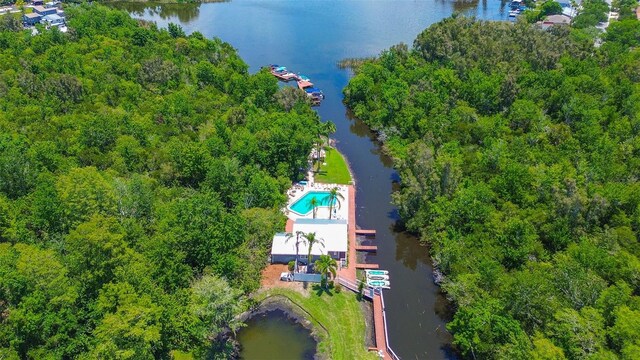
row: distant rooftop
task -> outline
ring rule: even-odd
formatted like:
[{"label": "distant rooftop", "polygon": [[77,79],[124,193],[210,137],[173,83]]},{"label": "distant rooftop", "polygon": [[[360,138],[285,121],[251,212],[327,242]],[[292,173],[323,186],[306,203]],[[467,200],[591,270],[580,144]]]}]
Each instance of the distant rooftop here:
[{"label": "distant rooftop", "polygon": [[51,14],[43,17],[43,20],[48,21],[59,21],[63,19],[62,17],[56,14]]}]

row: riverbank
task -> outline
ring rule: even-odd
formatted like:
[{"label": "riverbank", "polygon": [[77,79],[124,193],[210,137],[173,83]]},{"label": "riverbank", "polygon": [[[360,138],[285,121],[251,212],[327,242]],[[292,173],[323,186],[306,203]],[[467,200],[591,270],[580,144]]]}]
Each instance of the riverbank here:
[{"label": "riverbank", "polygon": [[[249,72],[256,72],[267,63],[285,64],[294,67],[313,79],[314,84],[322,88],[326,98],[316,110],[323,121],[329,119],[336,124],[336,131],[333,135],[337,148],[350,163],[357,189],[357,225],[363,228],[376,230],[377,254],[368,254],[366,259],[393,273],[393,289],[385,292],[385,309],[388,316],[388,337],[395,351],[403,358],[413,358],[442,360],[454,358],[449,349],[450,338],[446,332],[443,311],[446,301],[432,279],[432,264],[427,252],[414,236],[396,230],[397,210],[391,203],[392,182],[398,178],[390,159],[383,155],[364,124],[350,118],[342,100],[342,90],[353,73],[337,69],[338,60],[349,58],[364,58],[377,55],[380,51],[400,42],[411,43],[426,26],[448,16],[454,11],[474,10],[476,4],[466,3],[464,10],[455,2],[442,3],[434,0],[415,2],[353,2],[345,1],[313,2],[244,0],[222,4],[154,6],[139,3],[127,9],[136,17],[157,22],[160,27],[166,27],[170,22],[180,24],[188,34],[197,30],[206,37],[217,37],[232,44],[237,49],[249,66]],[[489,3],[476,13],[482,18],[499,13],[499,3]],[[319,34],[319,27],[327,30]]]},{"label": "riverbank", "polygon": [[[359,302],[354,294],[346,290],[341,291],[321,292],[315,290],[314,286],[310,285],[306,288],[301,282],[298,289],[272,288],[259,291],[253,298],[261,304],[257,312],[267,311],[276,308],[286,311],[289,315],[297,319],[300,324],[311,331],[312,335],[318,343],[318,354],[320,359],[377,359],[376,353],[367,352],[367,346],[372,343],[371,334],[366,340],[367,319],[371,319],[371,310],[368,302]],[[362,316],[366,310],[369,316]]]},{"label": "riverbank", "polygon": [[[340,359],[345,358],[377,358],[376,354],[366,350],[375,346],[373,315],[373,304],[368,301],[358,301],[356,294],[340,285],[324,290],[316,284],[308,283],[280,281],[280,273],[288,271],[286,265],[272,264],[263,270],[261,290],[254,295],[254,300],[260,303],[257,314],[277,308],[286,311],[303,326],[311,331],[314,338],[318,343],[318,353],[320,358]],[[330,181],[332,185],[353,183],[351,170],[344,156],[336,148],[326,148],[326,155],[321,172],[312,174],[315,178],[309,180],[316,183],[323,183]],[[339,276],[347,279],[351,282],[355,281],[355,187],[350,184],[343,200],[343,208],[347,213],[340,215],[348,219],[348,243],[349,250],[347,266],[339,269]],[[286,231],[292,232],[292,221]]]},{"label": "riverbank", "polygon": [[326,149],[326,153],[324,161],[320,166],[319,170],[314,175],[315,181],[319,183],[340,184],[347,185],[353,183],[353,176],[347,161],[343,154],[342,154],[336,149],[332,147]]}]

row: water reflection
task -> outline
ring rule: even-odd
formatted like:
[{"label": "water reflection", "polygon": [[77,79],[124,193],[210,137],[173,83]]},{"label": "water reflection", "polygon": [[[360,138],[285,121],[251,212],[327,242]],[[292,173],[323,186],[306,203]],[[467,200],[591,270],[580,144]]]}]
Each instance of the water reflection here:
[{"label": "water reflection", "polygon": [[447,301],[433,281],[432,268],[427,248],[421,245],[416,237],[401,231],[398,227],[398,213],[392,202],[392,193],[397,187],[398,175],[392,167],[392,160],[383,153],[373,134],[363,122],[353,118],[342,102],[342,90],[348,82],[352,72],[339,69],[336,64],[343,59],[375,56],[383,50],[401,42],[411,44],[417,35],[430,25],[457,11],[489,20],[506,19],[501,0],[454,1],[450,0],[376,1],[354,0],[234,0],[223,4],[181,5],[177,7],[137,4],[128,8],[135,16],[157,22],[159,26],[166,27],[169,22],[179,23],[187,33],[198,31],[208,37],[217,37],[232,44],[254,72],[266,64],[277,63],[309,76],[317,87],[322,89],[327,98],[316,110],[323,121],[330,119],[336,124],[337,132],[332,136],[336,139],[338,148],[346,157],[354,173],[356,182],[357,225],[365,229],[375,229],[378,235],[371,241],[378,246],[378,253],[366,258],[391,273],[391,290],[385,292],[385,306],[388,319],[389,340],[394,350],[404,359],[450,359],[456,357],[450,348],[451,337],[446,331],[446,321],[449,317]]},{"label": "water reflection", "polygon": [[108,4],[111,6],[118,9],[124,10],[130,13],[135,17],[140,17],[144,18],[151,17],[157,17],[163,20],[167,20],[176,19],[180,22],[187,23],[196,18],[200,15],[200,8],[201,4],[189,3],[182,3],[178,4],[174,3],[167,4],[148,2],[116,2]]}]

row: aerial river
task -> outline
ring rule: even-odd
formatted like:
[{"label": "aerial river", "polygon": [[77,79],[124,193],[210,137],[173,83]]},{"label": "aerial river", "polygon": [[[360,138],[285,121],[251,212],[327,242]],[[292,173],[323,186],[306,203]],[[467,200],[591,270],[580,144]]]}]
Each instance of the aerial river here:
[{"label": "aerial river", "polygon": [[131,13],[135,17],[157,22],[159,26],[165,27],[171,22],[181,25],[187,33],[198,31],[208,37],[218,37],[232,45],[249,65],[251,72],[258,71],[260,67],[275,63],[310,77],[316,86],[324,91],[326,98],[317,111],[323,120],[331,120],[336,123],[337,131],[332,137],[336,139],[338,149],[347,157],[356,180],[357,225],[363,228],[377,230],[378,254],[367,259],[390,271],[392,289],[385,292],[385,298],[390,345],[402,359],[445,359],[456,358],[449,346],[451,339],[445,328],[449,306],[432,279],[432,267],[427,248],[421,246],[415,237],[394,230],[398,217],[395,207],[391,203],[391,196],[397,176],[388,157],[384,156],[366,125],[349,117],[342,101],[342,89],[346,86],[351,75],[349,71],[339,69],[336,64],[340,59],[374,56],[393,45],[402,42],[410,44],[420,32],[430,25],[456,12],[492,20],[505,20],[509,9],[499,0],[471,1],[425,0],[233,0],[224,3],[158,5],[134,3],[117,5]]}]

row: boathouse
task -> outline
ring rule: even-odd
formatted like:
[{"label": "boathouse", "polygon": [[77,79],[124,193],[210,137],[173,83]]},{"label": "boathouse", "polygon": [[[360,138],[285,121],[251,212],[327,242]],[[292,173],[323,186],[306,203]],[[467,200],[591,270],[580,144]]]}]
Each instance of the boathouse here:
[{"label": "boathouse", "polygon": [[[296,255],[296,233],[300,232],[298,247],[298,258],[300,262],[307,264],[316,260],[321,255],[328,255],[337,260],[345,259],[348,248],[348,229],[346,220],[326,219],[316,219],[300,218],[295,220],[291,237],[286,233],[277,233],[273,239],[271,255],[271,263],[287,263],[295,259]],[[308,250],[308,245],[301,234],[316,233],[316,239],[322,239],[323,246],[318,243],[312,247],[310,262],[307,258]]]}]

